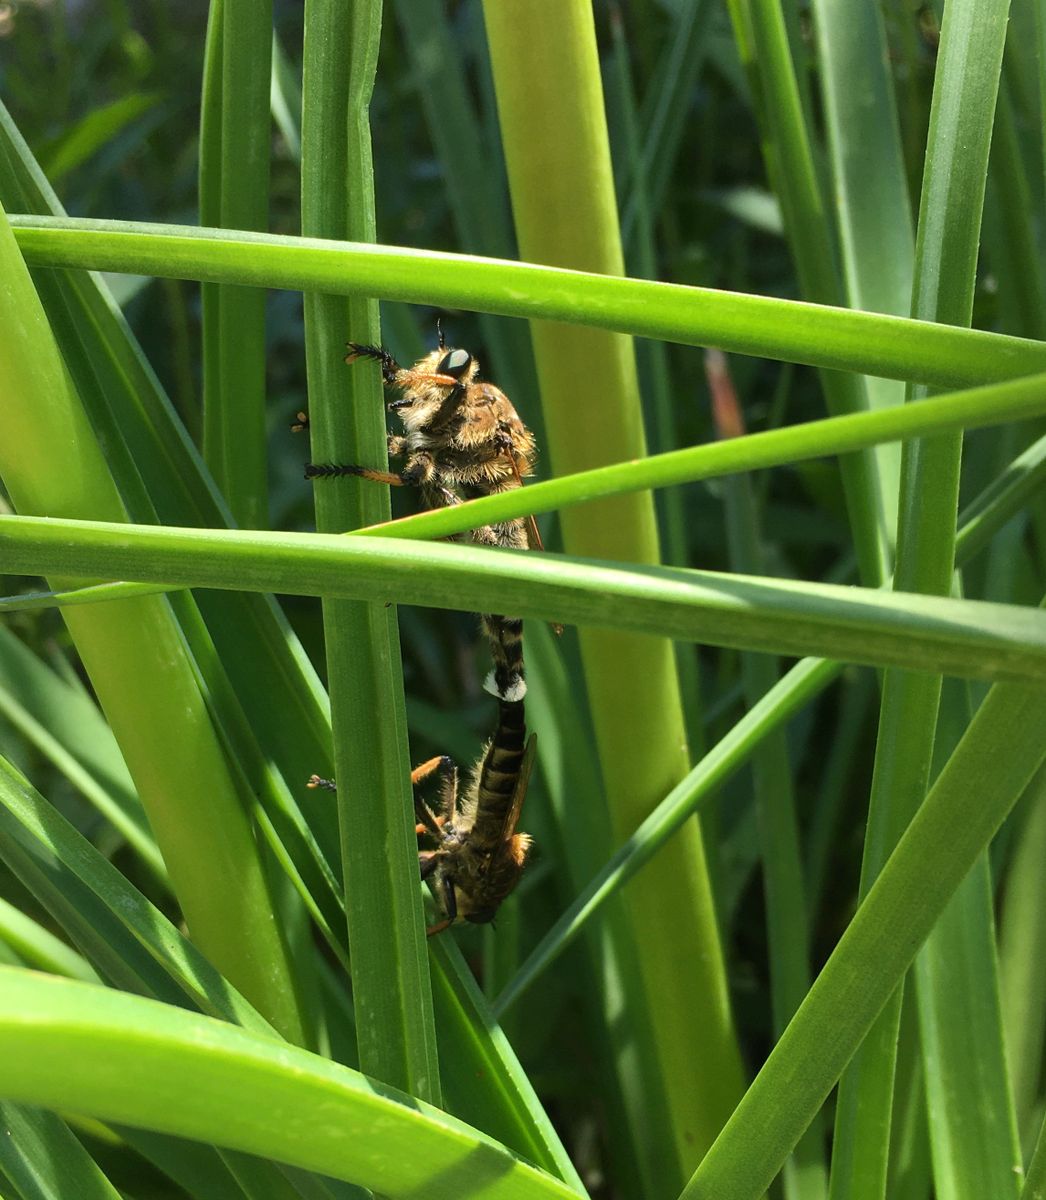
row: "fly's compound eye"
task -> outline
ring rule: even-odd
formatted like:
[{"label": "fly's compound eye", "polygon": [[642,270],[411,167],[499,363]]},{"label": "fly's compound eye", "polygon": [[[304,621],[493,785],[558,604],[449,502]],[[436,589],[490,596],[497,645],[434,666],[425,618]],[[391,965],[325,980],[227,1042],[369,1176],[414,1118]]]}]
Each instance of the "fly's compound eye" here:
[{"label": "fly's compound eye", "polygon": [[472,357],[467,351],[460,349],[454,349],[447,353],[440,362],[437,373],[451,376],[459,380],[465,375],[472,363]]}]

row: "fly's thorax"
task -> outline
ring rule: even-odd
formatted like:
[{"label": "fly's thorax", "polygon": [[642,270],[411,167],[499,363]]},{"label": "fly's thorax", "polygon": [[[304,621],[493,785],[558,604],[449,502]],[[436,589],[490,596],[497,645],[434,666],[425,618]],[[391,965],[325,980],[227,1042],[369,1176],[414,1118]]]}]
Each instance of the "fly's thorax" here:
[{"label": "fly's thorax", "polygon": [[450,393],[451,388],[427,383],[420,387],[407,391],[392,405],[408,434],[414,436],[416,440],[412,444],[413,449],[427,448],[419,441],[419,435],[424,435],[432,424],[439,412],[444,401]]}]

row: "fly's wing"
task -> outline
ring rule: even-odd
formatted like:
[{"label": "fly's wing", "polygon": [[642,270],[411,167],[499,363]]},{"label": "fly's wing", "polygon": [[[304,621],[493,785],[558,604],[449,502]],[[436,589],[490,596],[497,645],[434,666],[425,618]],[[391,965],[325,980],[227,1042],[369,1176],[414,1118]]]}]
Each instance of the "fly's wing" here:
[{"label": "fly's wing", "polygon": [[501,832],[499,845],[503,847],[510,842],[516,831],[523,802],[525,798],[536,755],[537,734],[531,734],[524,751],[511,801]]}]

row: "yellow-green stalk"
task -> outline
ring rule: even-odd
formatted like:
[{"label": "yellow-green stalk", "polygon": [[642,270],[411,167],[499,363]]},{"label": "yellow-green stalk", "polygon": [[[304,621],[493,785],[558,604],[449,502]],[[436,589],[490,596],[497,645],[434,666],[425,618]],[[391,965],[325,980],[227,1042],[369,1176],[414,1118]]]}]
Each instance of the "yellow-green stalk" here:
[{"label": "yellow-green stalk", "polygon": [[[584,0],[536,0],[524,6],[487,1],[484,8],[520,254],[526,260],[608,274],[624,273],[591,5]],[[657,871],[639,875],[628,892],[643,976],[646,998],[631,996],[631,1011],[649,1013],[681,1170],[693,1169],[741,1094],[741,1069],[731,1020],[721,951],[699,827],[694,820],[667,849]],[[686,772],[689,762],[672,646],[669,640],[592,629],[581,632],[582,656],[611,819],[617,838],[627,835]],[[557,475],[645,455],[646,450],[632,339],[590,328],[535,321],[532,327],[552,469]],[[569,554],[648,563],[660,561],[652,498],[644,495],[608,500],[563,513],[563,538]]]}]

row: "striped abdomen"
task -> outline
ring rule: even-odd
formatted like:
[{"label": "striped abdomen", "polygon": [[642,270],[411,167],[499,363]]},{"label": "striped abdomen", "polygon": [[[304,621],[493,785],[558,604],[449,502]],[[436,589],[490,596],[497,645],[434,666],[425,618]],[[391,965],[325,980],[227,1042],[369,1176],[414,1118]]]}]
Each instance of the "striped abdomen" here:
[{"label": "striped abdomen", "polygon": [[469,839],[473,850],[483,852],[496,849],[504,841],[506,823],[516,798],[525,751],[526,734],[523,703],[499,700],[499,718],[497,727],[484,755],[477,780],[476,813]]}]

